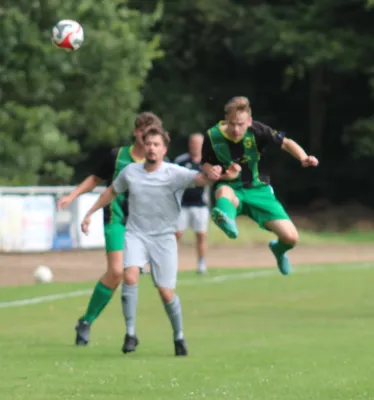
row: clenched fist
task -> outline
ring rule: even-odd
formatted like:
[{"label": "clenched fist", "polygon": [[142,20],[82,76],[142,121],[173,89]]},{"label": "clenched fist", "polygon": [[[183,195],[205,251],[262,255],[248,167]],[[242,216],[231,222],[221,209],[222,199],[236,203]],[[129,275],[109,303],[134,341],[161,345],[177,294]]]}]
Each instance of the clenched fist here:
[{"label": "clenched fist", "polygon": [[220,179],[222,172],[222,167],[218,165],[216,166],[212,166],[209,170],[207,174],[208,178],[213,181]]},{"label": "clenched fist", "polygon": [[307,156],[307,157],[301,160],[301,165],[304,167],[317,167],[319,163],[318,159],[316,157],[312,156]]}]

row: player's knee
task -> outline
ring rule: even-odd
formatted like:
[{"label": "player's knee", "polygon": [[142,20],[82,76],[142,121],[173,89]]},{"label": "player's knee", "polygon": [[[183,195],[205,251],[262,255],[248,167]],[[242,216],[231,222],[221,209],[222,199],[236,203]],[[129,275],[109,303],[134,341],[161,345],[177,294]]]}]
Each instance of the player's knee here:
[{"label": "player's knee", "polygon": [[280,239],[282,242],[292,246],[295,246],[299,241],[299,235],[296,229],[292,230],[291,230],[284,233]]},{"label": "player's knee", "polygon": [[121,268],[112,269],[108,271],[108,274],[113,283],[119,284],[122,282],[123,276],[123,269],[121,265]]},{"label": "player's knee", "polygon": [[136,267],[125,268],[123,275],[124,283],[128,285],[135,285],[138,283],[139,277],[139,269],[140,268]]},{"label": "player's knee", "polygon": [[108,268],[105,274],[106,281],[112,286],[117,286],[122,282],[123,274],[123,269],[122,262],[116,261],[118,262],[114,262],[112,259],[108,264]]},{"label": "player's knee", "polygon": [[222,197],[224,197],[228,199],[233,203],[235,207],[238,207],[239,203],[239,201],[232,188],[228,186],[224,185],[222,186],[221,186],[216,190],[215,195],[216,200],[217,200]]},{"label": "player's knee", "polygon": [[231,199],[234,195],[234,193],[231,187],[224,185],[218,188],[215,193],[215,198],[217,199],[221,197],[226,197]]},{"label": "player's knee", "polygon": [[206,232],[196,232],[196,239],[198,243],[204,243],[206,240]]},{"label": "player's knee", "polygon": [[107,253],[108,267],[106,275],[114,282],[120,283],[122,281],[123,271],[123,252],[121,251],[115,251]]},{"label": "player's knee", "polygon": [[158,288],[159,293],[162,299],[165,303],[170,303],[173,299],[175,295],[175,293],[173,289],[167,288]]}]

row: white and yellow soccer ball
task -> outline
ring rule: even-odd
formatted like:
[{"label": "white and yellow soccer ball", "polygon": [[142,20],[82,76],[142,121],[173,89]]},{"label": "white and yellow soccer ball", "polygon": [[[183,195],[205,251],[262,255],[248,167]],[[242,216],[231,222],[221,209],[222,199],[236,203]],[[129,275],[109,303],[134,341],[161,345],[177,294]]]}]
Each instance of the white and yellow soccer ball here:
[{"label": "white and yellow soccer ball", "polygon": [[50,268],[46,266],[41,265],[37,267],[34,272],[34,277],[37,283],[48,283],[52,282],[53,278],[53,274]]},{"label": "white and yellow soccer ball", "polygon": [[73,20],[61,20],[53,27],[52,34],[52,40],[53,44],[60,48],[71,51],[75,51],[79,49],[83,43],[84,39],[84,34],[82,26],[77,22]]}]

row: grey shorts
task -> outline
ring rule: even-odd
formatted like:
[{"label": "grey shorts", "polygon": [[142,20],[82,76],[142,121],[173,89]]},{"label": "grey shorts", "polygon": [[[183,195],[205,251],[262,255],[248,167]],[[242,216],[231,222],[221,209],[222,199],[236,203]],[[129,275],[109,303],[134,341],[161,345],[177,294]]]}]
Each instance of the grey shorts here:
[{"label": "grey shorts", "polygon": [[194,232],[199,233],[203,233],[207,232],[208,228],[209,220],[209,211],[208,207],[182,207],[180,215],[178,221],[178,231],[183,232],[189,228],[191,228]]},{"label": "grey shorts", "polygon": [[168,234],[157,236],[144,236],[134,233],[126,232],[125,237],[124,264],[124,268],[135,267],[141,267],[149,263],[153,280],[156,287],[175,289],[177,280],[178,260],[178,252],[176,238],[174,234]]}]

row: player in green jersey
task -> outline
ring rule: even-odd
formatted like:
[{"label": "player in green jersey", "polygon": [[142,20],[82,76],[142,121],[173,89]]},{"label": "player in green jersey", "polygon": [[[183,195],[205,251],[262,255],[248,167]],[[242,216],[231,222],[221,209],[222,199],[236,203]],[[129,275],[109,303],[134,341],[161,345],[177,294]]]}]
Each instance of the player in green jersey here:
[{"label": "player in green jersey", "polygon": [[[110,301],[115,290],[119,286],[122,281],[123,275],[123,257],[125,226],[127,214],[127,194],[125,193],[117,197],[109,206],[104,209],[104,230],[107,259],[107,269],[96,285],[88,304],[86,312],[78,321],[76,328],[76,345],[88,345],[90,330],[92,324]],[[162,126],[162,122],[155,114],[148,112],[143,112],[136,117],[134,131],[135,143],[131,146],[125,146],[117,148],[111,150],[109,154],[98,167],[93,174],[88,177],[70,194],[60,199],[58,203],[58,208],[65,208],[76,198],[82,194],[92,191],[99,184],[104,183],[108,186],[110,186],[121,170],[131,163],[144,161],[143,135],[144,129],[151,125],[157,125]]]},{"label": "player in green jersey", "polygon": [[276,146],[289,153],[300,162],[303,167],[314,167],[318,166],[318,161],[314,156],[310,156],[294,141],[285,137],[284,133],[275,130],[259,122],[252,119],[252,112],[248,99],[244,97],[234,97],[225,105],[225,120],[210,128],[204,140],[203,151],[203,169],[210,179],[216,181],[215,188],[215,205],[211,212],[212,217],[217,226],[231,239],[235,239],[239,235],[236,223],[236,217],[240,215],[246,215],[258,223],[260,227],[273,232],[279,238],[270,242],[269,246],[277,261],[278,268],[282,274],[287,275],[292,271],[286,252],[294,247],[299,239],[297,230],[281,204],[277,199],[270,184],[269,174],[264,154],[265,150],[271,146]]}]

